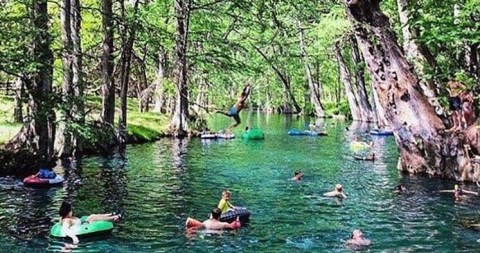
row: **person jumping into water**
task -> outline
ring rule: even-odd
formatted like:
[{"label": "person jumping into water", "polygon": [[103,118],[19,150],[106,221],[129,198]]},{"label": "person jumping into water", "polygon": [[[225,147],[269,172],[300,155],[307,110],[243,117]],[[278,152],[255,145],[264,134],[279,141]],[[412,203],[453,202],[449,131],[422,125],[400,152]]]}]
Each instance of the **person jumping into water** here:
[{"label": "person jumping into water", "polygon": [[227,129],[227,133],[228,132],[232,129],[237,126],[241,123],[241,120],[239,115],[240,111],[244,108],[246,99],[247,99],[250,93],[251,89],[251,88],[250,84],[247,84],[244,88],[237,101],[230,109],[228,112],[221,111],[217,110],[216,113],[220,113],[226,115],[227,117],[231,117],[236,121],[230,125]]}]

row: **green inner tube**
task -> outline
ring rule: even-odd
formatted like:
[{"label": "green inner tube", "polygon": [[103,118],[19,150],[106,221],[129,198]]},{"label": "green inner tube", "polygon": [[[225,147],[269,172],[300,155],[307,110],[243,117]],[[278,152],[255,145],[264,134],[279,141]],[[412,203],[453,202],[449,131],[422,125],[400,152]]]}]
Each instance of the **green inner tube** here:
[{"label": "green inner tube", "polygon": [[[89,223],[85,222],[88,218],[88,216],[83,216],[79,219],[81,219],[82,223],[78,228],[74,228],[75,230],[74,234],[77,236],[85,236],[102,233],[108,232],[112,230],[114,226],[112,222],[110,221],[96,221]],[[66,237],[66,236],[62,231],[62,226],[59,222],[55,223],[53,227],[51,228],[50,235],[54,237]]]},{"label": "green inner tube", "polygon": [[255,140],[265,139],[265,138],[264,134],[262,130],[258,128],[254,128],[242,134],[242,138],[246,139]]}]

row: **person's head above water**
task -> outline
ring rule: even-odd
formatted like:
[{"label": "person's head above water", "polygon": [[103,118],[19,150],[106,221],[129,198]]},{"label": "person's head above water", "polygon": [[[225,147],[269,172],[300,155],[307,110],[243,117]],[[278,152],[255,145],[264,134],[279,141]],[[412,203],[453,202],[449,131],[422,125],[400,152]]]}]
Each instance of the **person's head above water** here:
[{"label": "person's head above water", "polygon": [[335,186],[335,190],[339,191],[337,192],[342,192],[343,190],[343,188],[341,184],[336,184]]},{"label": "person's head above water", "polygon": [[302,172],[299,170],[298,170],[294,172],[294,178],[293,176],[292,180],[298,180],[298,181],[302,180],[302,176],[303,176]]},{"label": "person's head above water", "polygon": [[352,232],[351,239],[358,239],[363,237],[363,233],[358,229],[356,229]]},{"label": "person's head above water", "polygon": [[72,207],[70,203],[65,201],[63,201],[60,207],[58,212],[61,217],[63,218],[67,217],[72,210]]},{"label": "person's head above water", "polygon": [[402,184],[397,185],[394,189],[394,191],[398,193],[401,193],[407,190],[406,189]]},{"label": "person's head above water", "polygon": [[213,219],[218,220],[219,220],[222,213],[222,211],[217,207],[216,207],[212,209],[211,214]]}]

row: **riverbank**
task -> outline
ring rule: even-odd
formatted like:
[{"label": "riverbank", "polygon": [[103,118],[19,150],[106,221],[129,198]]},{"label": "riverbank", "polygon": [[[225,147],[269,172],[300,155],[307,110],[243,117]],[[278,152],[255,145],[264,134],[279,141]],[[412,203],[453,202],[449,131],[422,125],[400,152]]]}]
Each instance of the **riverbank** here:
[{"label": "riverbank", "polygon": [[[171,118],[168,115],[150,112],[139,113],[138,109],[138,105],[136,101],[132,99],[128,103],[128,109],[127,144],[151,142],[166,136],[167,128]],[[107,135],[99,128],[92,127],[100,119],[101,101],[100,97],[90,97],[86,103],[86,107],[89,112],[86,117],[87,124],[90,126],[89,135],[85,141],[85,154],[96,154],[103,153],[111,148],[102,141],[102,135]],[[0,149],[0,162],[3,166],[0,167],[0,175],[17,174],[24,174],[17,169],[22,167],[22,171],[29,173],[29,167],[39,167],[31,162],[40,159],[34,155],[26,152],[15,153]],[[13,97],[7,96],[0,96],[0,145],[6,144],[9,140],[17,134],[22,127],[22,123],[15,123],[13,118],[14,102]],[[116,120],[118,125],[118,116]]]},{"label": "riverbank", "polygon": [[[129,137],[128,143],[135,143],[153,141],[165,136],[168,124],[170,119],[167,115],[163,114],[149,112],[143,113],[138,112],[138,105],[136,100],[131,99],[128,103],[128,124],[127,128]],[[14,135],[18,133],[22,125],[21,123],[15,123],[13,118],[14,102],[13,97],[7,96],[0,96],[0,145],[7,143]],[[86,118],[88,123],[100,119],[101,99],[97,97],[90,97],[87,101],[86,106],[90,112],[88,114]],[[119,103],[117,100],[117,106]]]}]

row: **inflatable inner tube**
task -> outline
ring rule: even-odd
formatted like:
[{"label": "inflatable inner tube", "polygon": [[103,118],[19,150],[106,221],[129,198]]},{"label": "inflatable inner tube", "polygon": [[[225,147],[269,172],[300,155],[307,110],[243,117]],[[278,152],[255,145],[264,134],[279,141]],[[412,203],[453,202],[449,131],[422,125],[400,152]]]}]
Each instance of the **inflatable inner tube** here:
[{"label": "inflatable inner tube", "polygon": [[296,129],[292,129],[288,131],[288,135],[295,136],[326,136],[327,134],[327,132],[325,131],[312,131],[308,130],[300,131]]},{"label": "inflatable inner tube", "polygon": [[201,139],[215,139],[217,138],[216,134],[212,133],[207,133],[209,134],[201,134]]},{"label": "inflatable inner tube", "polygon": [[216,138],[223,139],[231,139],[235,138],[235,134],[222,133],[218,133],[217,135],[216,133]]},{"label": "inflatable inner tube", "polygon": [[[75,236],[83,237],[88,236],[97,235],[110,232],[114,226],[111,221],[95,221],[90,223],[86,222],[89,216],[82,216],[81,218],[82,224],[73,228]],[[62,231],[62,225],[58,222],[51,228],[50,235],[54,237],[67,237]]]},{"label": "inflatable inner tube", "polygon": [[255,128],[247,131],[242,134],[242,138],[252,140],[261,140],[265,139],[265,136],[262,129],[256,128]]},{"label": "inflatable inner tube", "polygon": [[368,143],[360,141],[352,141],[350,144],[350,149],[355,152],[356,152],[364,150],[371,148],[371,147]]},{"label": "inflatable inner tube", "polygon": [[370,132],[371,135],[377,135],[384,136],[393,135],[393,131],[392,130],[382,129],[384,130],[380,129],[372,129]]},{"label": "inflatable inner tube", "polygon": [[24,179],[23,184],[24,182],[24,186],[32,187],[36,187],[40,188],[42,187],[61,186],[63,183],[64,179],[62,176],[56,175],[55,178],[51,179],[46,179],[37,177],[32,175]]},{"label": "inflatable inner tube", "polygon": [[232,210],[222,214],[220,218],[220,221],[230,223],[234,221],[237,217],[238,216],[241,223],[243,224],[249,221],[250,213],[246,208],[237,208],[234,210]]},{"label": "inflatable inner tube", "polygon": [[373,155],[368,155],[364,156],[355,154],[353,155],[352,155],[355,160],[362,160],[369,161],[373,161],[375,160],[375,156]]}]

